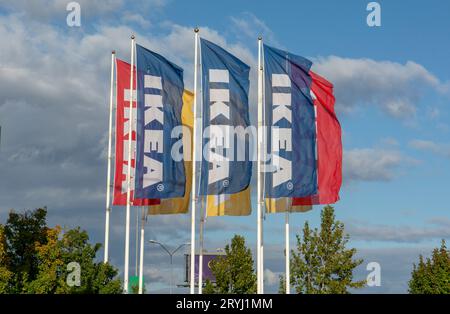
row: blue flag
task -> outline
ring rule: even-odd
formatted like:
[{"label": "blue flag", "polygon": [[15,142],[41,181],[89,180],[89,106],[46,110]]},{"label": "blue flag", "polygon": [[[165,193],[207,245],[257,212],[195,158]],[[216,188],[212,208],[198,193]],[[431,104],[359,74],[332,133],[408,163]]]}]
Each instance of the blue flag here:
[{"label": "blue flag", "polygon": [[176,159],[172,154],[172,147],[181,141],[181,132],[174,132],[180,137],[172,137],[172,129],[181,127],[182,94],[184,89],[183,78],[183,70],[160,55],[136,44],[137,72],[137,112],[136,143],[136,165],[135,192],[136,198],[145,199],[158,199],[182,197],[185,191],[185,172],[183,160],[177,157],[183,154],[181,146]]},{"label": "blue flag", "polygon": [[317,194],[317,186],[316,141],[315,112],[313,102],[310,93],[310,89],[312,80],[309,71],[312,64],[308,59],[264,45],[265,115],[265,125],[267,129],[267,148],[270,158],[266,161],[265,184],[266,197],[270,198],[289,197],[300,197]]},{"label": "blue flag", "polygon": [[203,127],[201,175],[199,195],[208,195],[233,194],[246,189],[250,183],[252,167],[249,142],[249,108],[248,104],[249,76],[250,67],[234,56],[220,47],[206,40],[201,39],[202,78],[203,98],[202,114],[203,122]]}]

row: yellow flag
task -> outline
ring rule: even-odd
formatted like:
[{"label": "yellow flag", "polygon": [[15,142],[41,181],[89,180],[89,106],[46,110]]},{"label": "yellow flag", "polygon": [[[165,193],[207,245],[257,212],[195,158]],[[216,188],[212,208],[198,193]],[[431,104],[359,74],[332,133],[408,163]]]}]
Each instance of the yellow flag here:
[{"label": "yellow flag", "polygon": [[306,212],[312,209],[312,206],[308,205],[292,205],[292,202],[287,198],[267,198],[265,199],[266,205],[266,212],[269,213],[277,213],[286,212],[286,208],[287,209],[291,212]]},{"label": "yellow flag", "polygon": [[206,204],[207,208],[207,216],[243,216],[250,215],[251,211],[250,186],[246,188],[246,189],[240,192],[233,194],[212,195],[208,195]]},{"label": "yellow flag", "polygon": [[193,93],[185,89],[183,95],[182,119],[182,123],[185,128],[183,128],[183,147],[184,161],[186,180],[185,192],[184,197],[165,199],[161,199],[160,205],[152,205],[148,207],[148,215],[175,214],[182,214],[187,213],[189,208],[192,180],[192,135],[194,117],[193,116]]}]

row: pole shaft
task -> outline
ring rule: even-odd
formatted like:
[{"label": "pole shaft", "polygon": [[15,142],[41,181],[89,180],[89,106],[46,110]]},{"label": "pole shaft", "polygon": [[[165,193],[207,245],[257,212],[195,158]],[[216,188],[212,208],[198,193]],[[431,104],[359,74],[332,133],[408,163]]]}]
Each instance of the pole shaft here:
[{"label": "pole shaft", "polygon": [[198,293],[202,295],[203,283],[203,257],[204,237],[204,228],[205,222],[204,207],[203,209],[204,203],[204,199],[203,197],[200,199],[201,203],[201,207],[200,205],[201,210],[200,229],[199,240],[200,244],[199,251],[199,277],[198,281],[199,281],[198,285],[199,285],[198,289]]},{"label": "pole shaft", "polygon": [[257,113],[258,111],[257,131],[258,135],[257,150],[257,293],[260,294],[262,293],[262,284],[263,286],[262,277],[262,268],[261,270],[262,262],[262,223],[261,219],[262,213],[262,201],[263,203],[262,194],[261,175],[262,139],[262,129],[263,125],[262,118],[262,107],[263,103],[262,94],[262,63],[261,56],[262,40],[260,37],[258,40],[258,106]]},{"label": "pole shaft", "polygon": [[191,203],[191,243],[190,266],[190,294],[195,294],[195,231],[196,209],[197,198],[196,193],[196,163],[197,159],[196,154],[197,147],[196,146],[196,139],[197,99],[197,93],[198,59],[198,29],[196,29],[194,39],[195,39],[194,58],[194,94],[193,115],[194,119],[193,124],[193,137],[192,153],[193,157],[192,162],[192,180]]},{"label": "pole shaft", "polygon": [[129,270],[129,251],[130,229],[130,206],[131,201],[130,197],[131,193],[131,158],[132,154],[131,150],[132,144],[132,127],[134,123],[133,110],[133,95],[134,61],[134,51],[135,43],[134,36],[132,36],[131,45],[131,60],[130,73],[131,71],[130,80],[130,87],[131,95],[129,104],[130,108],[128,138],[128,147],[127,170],[127,195],[126,218],[125,250],[124,275],[124,292],[128,294]]},{"label": "pole shaft", "polygon": [[285,254],[285,268],[286,266],[285,273],[285,282],[286,286],[285,291],[286,289],[286,294],[290,294],[290,244],[289,231],[290,233],[289,226],[289,212],[290,211],[286,210],[285,225]]},{"label": "pole shaft", "polygon": [[110,87],[109,114],[109,121],[108,144],[107,171],[106,201],[105,224],[105,234],[104,263],[107,263],[109,259],[109,236],[110,214],[110,203],[111,181],[111,170],[112,150],[113,114],[113,103],[114,81],[114,72],[115,54],[114,50],[111,54],[111,64]]},{"label": "pole shaft", "polygon": [[140,230],[139,225],[139,208],[136,208],[136,218],[135,237],[135,276],[138,276],[139,268],[139,234]]},{"label": "pole shaft", "polygon": [[140,233],[140,248],[139,269],[139,294],[143,294],[143,268],[144,254],[145,228],[145,207],[142,207],[142,215]]},{"label": "pole shaft", "polygon": [[173,292],[173,256],[174,255],[170,254],[170,294],[174,293]]}]

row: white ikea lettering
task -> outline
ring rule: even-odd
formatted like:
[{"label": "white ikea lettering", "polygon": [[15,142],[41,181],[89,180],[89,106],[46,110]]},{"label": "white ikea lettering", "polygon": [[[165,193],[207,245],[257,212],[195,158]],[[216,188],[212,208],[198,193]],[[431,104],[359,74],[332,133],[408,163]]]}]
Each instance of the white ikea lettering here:
[{"label": "white ikea lettering", "polygon": [[[205,155],[211,164],[209,171],[208,184],[210,184],[229,178],[229,160],[224,154],[224,148],[230,148],[230,142],[229,136],[230,132],[230,109],[229,105],[230,99],[229,89],[227,85],[227,88],[210,88],[209,92],[210,116],[210,125],[208,135],[211,139],[206,146],[207,152]],[[218,69],[209,69],[209,83],[229,83],[229,74],[228,70]],[[212,120],[219,116],[223,116],[227,120],[228,124],[224,125],[212,125]]]},{"label": "white ikea lettering", "polygon": [[147,152],[155,151],[159,153],[163,152],[161,143],[163,143],[163,130],[145,130],[145,138],[149,140],[144,141],[144,151]]},{"label": "white ikea lettering", "polygon": [[279,121],[284,118],[288,120],[290,122],[292,122],[291,111],[290,107],[291,105],[291,94],[289,93],[273,93],[273,107],[274,105],[273,114],[273,124],[277,123]]},{"label": "white ikea lettering", "polygon": [[144,78],[144,87],[147,88],[153,88],[157,89],[162,90],[162,82],[161,77],[157,76],[149,75],[145,75]]},{"label": "white ikea lettering", "polygon": [[229,160],[223,156],[214,152],[210,151],[210,154],[212,167],[209,171],[209,182],[207,183],[211,184],[228,178],[229,174]]},{"label": "white ikea lettering", "polygon": [[145,155],[144,156],[144,168],[146,169],[146,173],[144,173],[144,188],[157,184],[162,181],[162,176],[161,176],[163,171],[162,167],[162,163],[156,160]]},{"label": "white ikea lettering", "polygon": [[162,99],[162,95],[145,94],[144,97],[145,108],[144,119],[146,125],[151,122],[155,120],[161,123],[161,126],[164,122],[164,117],[162,109],[163,108]]},{"label": "white ikea lettering", "polygon": [[154,121],[158,121],[161,125],[161,130],[145,130],[144,134],[144,162],[143,187],[145,188],[160,183],[163,179],[163,169],[162,162],[147,156],[145,153],[149,153],[153,152],[162,153],[164,150],[163,131],[162,127],[164,123],[164,118],[162,96],[162,81],[160,76],[144,75],[144,88],[150,88],[159,90],[161,94],[144,94],[144,104],[145,108],[144,117],[144,125],[146,126]]},{"label": "white ikea lettering", "polygon": [[[283,92],[274,92],[272,95],[272,153],[273,151],[272,163],[275,167],[272,179],[272,186],[276,187],[292,179],[292,161],[282,157],[279,154],[280,150],[288,151],[292,151],[292,127],[285,128],[287,127],[281,128],[274,125],[282,119],[288,120],[287,121],[292,124],[291,97],[291,93],[285,91]],[[291,82],[289,76],[285,74],[272,74],[272,87],[291,87]]]},{"label": "white ikea lettering", "polygon": [[230,119],[230,117],[229,106],[225,104],[225,102],[229,102],[229,90],[225,89],[210,89],[210,101],[214,103],[210,106],[210,118],[211,120],[222,114],[228,119]]},{"label": "white ikea lettering", "polygon": [[[123,142],[123,152],[122,161],[123,159],[122,175],[121,194],[126,193],[128,188],[128,183],[126,179],[128,168],[128,153],[130,146],[128,139],[128,135],[130,120],[130,107],[124,106],[124,121],[122,133],[124,141]],[[133,101],[137,100],[136,99],[136,89],[132,92],[128,89],[123,89],[123,98],[127,105],[128,105],[132,94]],[[130,190],[134,191],[135,182],[134,179],[134,167],[131,171],[130,184]],[[131,157],[133,161],[135,158],[135,148],[136,144],[133,139],[131,142]],[[132,119],[134,120],[131,126],[133,131],[137,130],[136,129],[136,119]],[[136,117],[136,109],[134,106],[133,111],[133,117]]]},{"label": "white ikea lettering", "polygon": [[205,136],[210,138],[210,139],[204,148],[205,152],[204,154],[205,158],[212,166],[209,170],[209,184],[222,180],[227,179],[229,175],[229,160],[224,152],[224,148],[225,149],[229,150],[231,146],[230,136],[229,135],[231,131],[231,126],[227,125],[211,125],[206,129]]},{"label": "white ikea lettering", "polygon": [[[128,138],[129,125],[130,121],[130,108],[128,107],[124,107],[124,126],[123,133],[125,138]],[[136,118],[135,120],[136,114],[136,108],[132,108],[133,112],[134,121],[132,124],[132,131],[135,131],[136,129]]]},{"label": "white ikea lettering", "polygon": [[285,74],[272,74],[272,86],[275,87],[291,87],[291,82],[289,76]]},{"label": "white ikea lettering", "polygon": [[273,180],[273,187],[275,187],[281,184],[290,180],[291,180],[292,172],[292,168],[291,161],[279,156],[280,155],[274,154],[272,158],[273,158],[273,163],[278,166],[277,167],[277,172],[276,170],[273,174],[272,182]]},{"label": "white ikea lettering", "polygon": [[291,129],[285,128],[274,128],[272,132],[274,133],[273,138],[278,140],[272,142],[272,151],[274,152],[278,152],[281,150],[280,149],[288,151],[292,151],[291,134]]},{"label": "white ikea lettering", "polygon": [[[121,191],[122,194],[127,193],[128,187],[128,183],[126,179],[126,175],[128,170],[128,166],[129,165],[125,164],[123,166],[123,172],[124,174],[122,182]],[[133,191],[134,191],[135,185],[134,173],[134,169],[132,166],[132,170],[130,173],[130,190]]]},{"label": "white ikea lettering", "polygon": [[[129,103],[129,102],[131,98],[131,93],[130,89],[124,89],[124,101]],[[136,101],[137,97],[136,91],[137,90],[133,89],[132,98],[133,96],[133,101]]]},{"label": "white ikea lettering", "polygon": [[229,74],[228,70],[218,69],[210,69],[209,72],[209,81],[212,82],[216,82],[229,83]]}]

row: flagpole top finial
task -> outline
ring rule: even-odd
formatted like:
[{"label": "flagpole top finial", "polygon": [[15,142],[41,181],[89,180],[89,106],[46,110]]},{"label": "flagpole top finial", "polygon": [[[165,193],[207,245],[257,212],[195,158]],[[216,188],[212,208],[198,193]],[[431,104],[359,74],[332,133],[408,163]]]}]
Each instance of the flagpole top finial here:
[{"label": "flagpole top finial", "polygon": [[131,39],[135,39],[135,35],[133,35],[135,34],[131,35]]},{"label": "flagpole top finial", "polygon": [[194,32],[197,33],[199,32],[199,28],[197,27],[195,27]]},{"label": "flagpole top finial", "polygon": [[260,36],[262,35],[258,36],[258,40],[261,41],[262,40],[262,36]]},{"label": "flagpole top finial", "polygon": [[116,51],[114,50],[112,50],[112,54],[116,54]]}]

